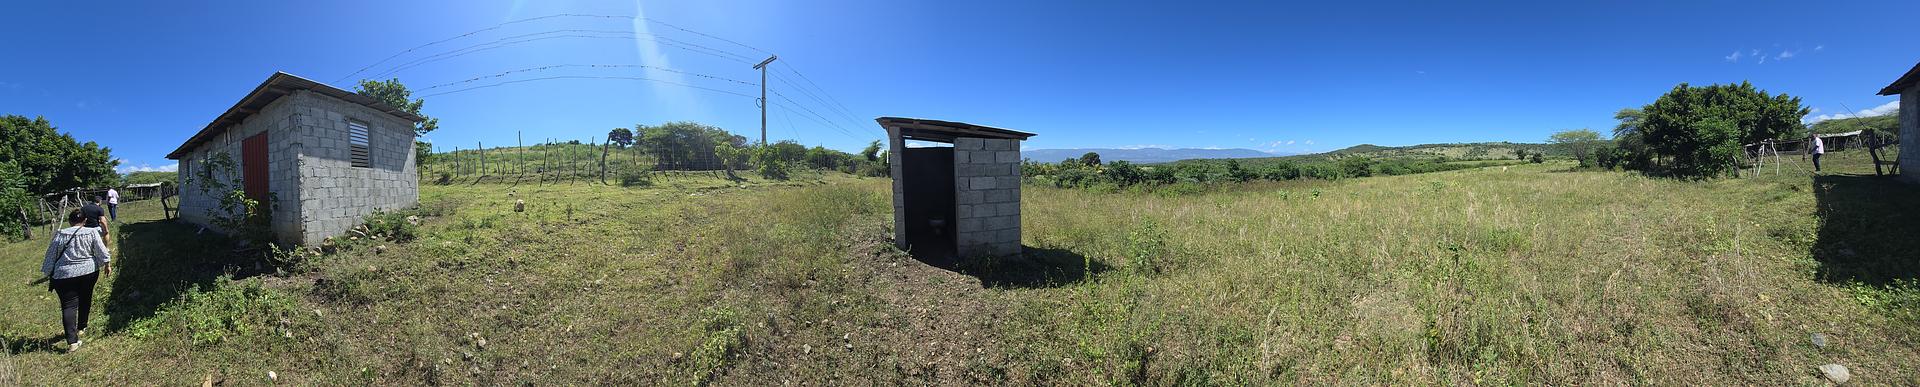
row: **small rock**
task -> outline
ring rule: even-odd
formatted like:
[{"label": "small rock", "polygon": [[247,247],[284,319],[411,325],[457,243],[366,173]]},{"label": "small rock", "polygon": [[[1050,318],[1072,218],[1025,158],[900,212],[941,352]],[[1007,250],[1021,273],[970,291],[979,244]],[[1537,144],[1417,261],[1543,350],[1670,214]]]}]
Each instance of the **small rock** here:
[{"label": "small rock", "polygon": [[471,360],[474,356],[474,354],[470,352],[466,352],[464,351],[462,352],[463,360]]},{"label": "small rock", "polygon": [[[267,375],[270,381],[277,381],[277,373],[273,371],[269,371],[268,370]],[[1842,370],[1843,370],[1844,373],[1844,367]]]},{"label": "small rock", "polygon": [[681,360],[684,356],[684,354],[680,352],[676,352],[672,353],[672,359],[677,360]]},{"label": "small rock", "polygon": [[318,318],[324,318],[324,314],[322,310],[320,309],[315,309],[311,312]]},{"label": "small rock", "polygon": [[1844,384],[1849,381],[1851,377],[1850,372],[1846,367],[1838,364],[1827,364],[1819,367],[1824,377],[1836,384]]},{"label": "small rock", "polygon": [[375,248],[375,253],[378,254],[384,253],[388,246],[384,245],[377,245]]},{"label": "small rock", "polygon": [[806,344],[808,345],[803,345],[803,354],[810,354],[811,350],[811,348],[810,344]]},{"label": "small rock", "polygon": [[1817,347],[1823,348],[1827,346],[1828,342],[1827,338],[1824,334],[1820,333],[1814,333],[1810,335],[1810,339],[1813,345]]},{"label": "small rock", "polygon": [[485,349],[488,344],[487,340],[483,338],[476,339],[476,346],[480,349]]}]

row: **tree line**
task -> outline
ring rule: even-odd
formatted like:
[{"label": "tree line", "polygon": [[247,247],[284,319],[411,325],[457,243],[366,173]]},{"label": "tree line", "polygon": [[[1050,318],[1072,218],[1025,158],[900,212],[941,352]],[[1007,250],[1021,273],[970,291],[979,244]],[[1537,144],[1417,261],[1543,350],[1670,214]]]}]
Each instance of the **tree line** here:
[{"label": "tree line", "polygon": [[1181,189],[1215,184],[1247,182],[1259,180],[1276,181],[1309,179],[1326,180],[1425,173],[1507,164],[1514,162],[1490,161],[1461,162],[1445,157],[1380,159],[1364,156],[1346,156],[1333,160],[1317,162],[1301,162],[1290,160],[1247,162],[1236,159],[1209,159],[1187,160],[1163,164],[1141,165],[1122,160],[1103,163],[1097,153],[1090,152],[1082,156],[1052,163],[1025,161],[1022,166],[1023,177],[1038,183],[1063,188],[1119,189],[1170,187]]},{"label": "tree line", "polygon": [[120,176],[114,170],[118,163],[111,154],[111,149],[91,141],[81,142],[69,134],[59,132],[55,126],[43,117],[30,118],[18,115],[0,115],[0,235],[16,236],[23,235],[30,223],[42,221],[37,213],[39,195],[79,188],[89,188],[119,185]]}]

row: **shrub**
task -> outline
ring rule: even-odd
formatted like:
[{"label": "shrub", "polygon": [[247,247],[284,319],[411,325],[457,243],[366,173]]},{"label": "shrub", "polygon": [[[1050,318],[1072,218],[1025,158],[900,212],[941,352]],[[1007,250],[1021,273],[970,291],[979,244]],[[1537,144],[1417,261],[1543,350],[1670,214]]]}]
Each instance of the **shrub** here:
[{"label": "shrub", "polygon": [[410,212],[402,211],[377,211],[367,216],[365,226],[369,236],[383,237],[396,242],[408,242],[414,240],[417,236],[417,226],[413,221],[409,221],[408,217],[413,217]]},{"label": "shrub", "polygon": [[1164,257],[1167,253],[1166,233],[1151,219],[1147,219],[1139,224],[1129,231],[1126,237],[1126,254],[1129,261],[1129,269],[1141,275],[1150,275],[1162,273],[1168,263]]},{"label": "shrub", "polygon": [[651,174],[646,171],[624,171],[619,177],[620,185],[630,187],[646,187],[652,185]]},{"label": "shrub", "polygon": [[222,275],[212,285],[204,285],[190,289],[182,296],[161,306],[154,316],[134,322],[130,328],[131,336],[138,338],[167,337],[186,337],[195,346],[205,346],[250,337],[272,337],[273,328],[287,329],[286,323],[296,316],[294,299],[266,288],[258,279],[235,281],[229,276]]}]

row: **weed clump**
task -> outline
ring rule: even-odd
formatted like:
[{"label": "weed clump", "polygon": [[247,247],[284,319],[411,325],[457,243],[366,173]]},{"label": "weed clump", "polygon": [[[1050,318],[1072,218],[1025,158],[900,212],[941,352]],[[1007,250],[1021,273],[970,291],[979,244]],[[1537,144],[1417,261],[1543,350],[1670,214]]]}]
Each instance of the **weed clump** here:
[{"label": "weed clump", "polygon": [[372,214],[368,215],[365,226],[368,236],[374,236],[383,237],[396,242],[408,242],[417,238],[418,234],[417,220],[418,216],[406,211],[377,211]]},{"label": "weed clump", "polygon": [[229,276],[221,276],[212,284],[190,289],[185,295],[160,307],[155,316],[137,321],[130,328],[131,336],[138,338],[165,337],[186,337],[193,346],[203,346],[254,337],[270,337],[274,329],[290,329],[287,325],[296,314],[295,299],[268,289],[257,279],[235,281]]},{"label": "weed clump", "polygon": [[1169,262],[1164,258],[1167,253],[1167,234],[1153,219],[1147,219],[1128,232],[1126,239],[1126,252],[1130,270],[1142,275],[1153,275],[1165,272]]}]

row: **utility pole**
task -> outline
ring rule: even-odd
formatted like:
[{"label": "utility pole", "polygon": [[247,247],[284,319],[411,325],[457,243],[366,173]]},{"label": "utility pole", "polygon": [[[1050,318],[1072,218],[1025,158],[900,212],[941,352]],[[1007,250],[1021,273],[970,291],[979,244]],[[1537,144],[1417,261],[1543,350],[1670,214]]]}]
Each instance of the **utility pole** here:
[{"label": "utility pole", "polygon": [[761,112],[761,146],[767,145],[766,126],[766,109],[767,105],[766,94],[766,85],[767,81],[766,70],[767,65],[777,59],[777,55],[771,55],[769,58],[753,66],[753,69],[760,70],[762,77],[760,84],[761,88],[761,96],[758,101]]}]

